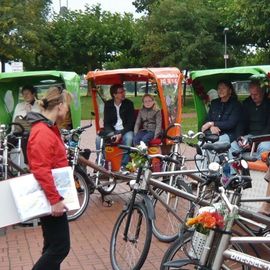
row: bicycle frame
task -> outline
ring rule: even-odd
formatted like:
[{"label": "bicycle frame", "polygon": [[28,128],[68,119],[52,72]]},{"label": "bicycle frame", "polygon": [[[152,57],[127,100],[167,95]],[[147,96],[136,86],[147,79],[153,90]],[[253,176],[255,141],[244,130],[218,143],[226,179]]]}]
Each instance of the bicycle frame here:
[{"label": "bicycle frame", "polygon": [[[262,243],[267,244],[265,243],[270,243],[270,237],[233,237],[229,234],[223,234],[221,238],[215,255],[213,260],[212,269],[220,269],[221,266],[224,259],[225,258],[242,263],[242,264],[258,268],[259,269],[270,269],[270,262],[241,252],[230,249],[227,249],[229,243],[247,243],[251,244]],[[220,193],[222,198],[230,210],[228,218],[228,223],[226,224],[225,231],[231,231],[235,218],[238,213],[238,207],[230,203],[225,195],[224,191]],[[210,256],[207,251],[210,246],[208,248],[206,242],[206,248],[204,249],[205,253],[203,253],[199,264],[207,262],[207,254],[210,258]]]}]

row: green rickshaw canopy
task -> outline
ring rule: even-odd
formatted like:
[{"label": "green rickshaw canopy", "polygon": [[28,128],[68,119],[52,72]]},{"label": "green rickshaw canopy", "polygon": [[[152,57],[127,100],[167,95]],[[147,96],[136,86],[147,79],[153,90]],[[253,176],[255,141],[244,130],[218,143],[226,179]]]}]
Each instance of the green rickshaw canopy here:
[{"label": "green rickshaw canopy", "polygon": [[15,107],[19,100],[20,88],[24,85],[29,85],[40,86],[44,85],[51,86],[59,84],[63,85],[64,88],[72,94],[73,98],[71,105],[71,110],[72,124],[74,128],[80,126],[81,116],[80,89],[80,76],[74,72],[68,72],[62,71],[50,70],[48,71],[40,71],[18,72],[0,73],[0,123],[4,124],[8,124],[12,121],[12,117]]}]

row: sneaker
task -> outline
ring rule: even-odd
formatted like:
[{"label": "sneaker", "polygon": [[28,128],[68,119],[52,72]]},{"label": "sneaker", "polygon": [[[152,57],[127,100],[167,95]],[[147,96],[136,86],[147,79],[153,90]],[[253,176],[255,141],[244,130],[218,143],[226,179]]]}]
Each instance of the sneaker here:
[{"label": "sneaker", "polygon": [[120,170],[118,171],[125,175],[129,174],[130,173],[126,168],[125,166],[121,166]]}]

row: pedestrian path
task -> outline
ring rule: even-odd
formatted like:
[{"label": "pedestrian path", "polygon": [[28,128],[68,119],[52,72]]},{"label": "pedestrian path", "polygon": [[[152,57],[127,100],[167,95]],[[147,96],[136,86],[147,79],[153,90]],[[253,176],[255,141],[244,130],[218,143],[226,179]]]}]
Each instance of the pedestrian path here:
[{"label": "pedestrian path", "polygon": [[[109,197],[115,203],[110,207],[104,207],[102,203],[100,195],[97,193],[92,195],[91,200],[86,212],[76,221],[70,222],[71,240],[71,250],[68,256],[62,264],[62,270],[100,270],[111,269],[109,254],[109,246],[112,229],[118,215],[122,209],[123,204],[128,197],[128,186],[124,183],[118,185],[114,193],[124,193],[119,195],[110,195]],[[11,226],[7,228],[5,236],[0,236],[0,270],[27,270],[31,269],[35,261],[39,258],[42,247],[42,235],[40,226],[34,228],[30,227]],[[167,248],[167,244],[161,243],[153,237],[149,255],[143,269],[147,270],[158,269],[163,254]]]}]

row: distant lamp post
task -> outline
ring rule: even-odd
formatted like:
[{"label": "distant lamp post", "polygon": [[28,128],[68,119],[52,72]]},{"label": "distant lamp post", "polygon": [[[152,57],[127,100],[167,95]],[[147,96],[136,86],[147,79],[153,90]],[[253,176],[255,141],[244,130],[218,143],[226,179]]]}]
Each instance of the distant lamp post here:
[{"label": "distant lamp post", "polygon": [[59,0],[60,11],[59,9],[60,16],[61,15],[65,15],[63,14],[67,13],[68,9],[68,0],[66,0],[66,6],[63,5],[62,7],[62,0]]},{"label": "distant lamp post", "polygon": [[227,52],[227,33],[229,30],[230,29],[226,27],[226,29],[225,27],[223,31],[224,37],[224,54],[225,68],[227,68],[227,63],[229,56]]}]

